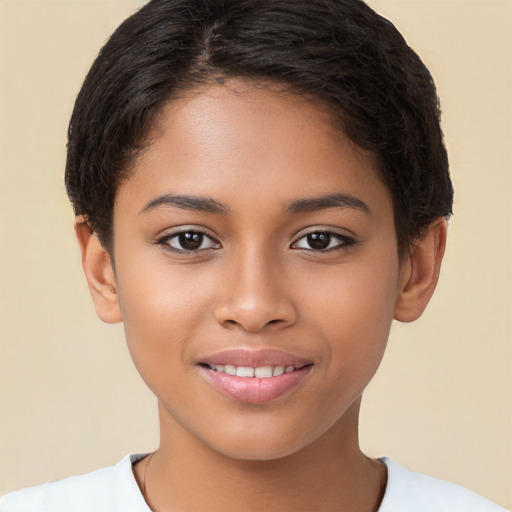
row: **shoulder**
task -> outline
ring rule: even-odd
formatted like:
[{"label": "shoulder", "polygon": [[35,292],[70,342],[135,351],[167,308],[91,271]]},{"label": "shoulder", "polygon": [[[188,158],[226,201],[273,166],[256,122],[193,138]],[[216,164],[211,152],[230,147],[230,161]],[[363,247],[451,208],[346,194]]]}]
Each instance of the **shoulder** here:
[{"label": "shoulder", "polygon": [[141,494],[132,471],[132,463],[141,457],[136,455],[128,455],[114,466],[104,468],[83,475],[75,476],[54,482],[23,489],[9,493],[0,499],[0,512],[93,512],[150,512]]},{"label": "shoulder", "polygon": [[502,507],[460,486],[417,473],[411,472],[391,459],[385,457],[380,460],[385,463],[388,469],[388,481],[385,493],[379,512],[507,512]]}]

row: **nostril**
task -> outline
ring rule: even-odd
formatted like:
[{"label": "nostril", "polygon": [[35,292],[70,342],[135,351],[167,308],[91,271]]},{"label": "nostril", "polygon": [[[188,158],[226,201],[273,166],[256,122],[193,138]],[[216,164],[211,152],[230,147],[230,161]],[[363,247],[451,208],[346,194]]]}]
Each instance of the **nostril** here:
[{"label": "nostril", "polygon": [[267,297],[260,300],[234,300],[233,298],[223,301],[216,305],[214,313],[215,320],[226,328],[231,329],[240,328],[248,332],[258,332],[266,328],[274,329],[293,324],[297,316],[295,309],[289,301],[280,300],[279,303],[275,297]]},{"label": "nostril", "polygon": [[278,325],[286,322],[282,319],[272,319],[267,322],[255,323],[248,320],[244,321],[239,321],[232,319],[226,319],[223,323],[225,327],[232,328],[237,326],[249,332],[258,332],[262,329],[271,325]]}]

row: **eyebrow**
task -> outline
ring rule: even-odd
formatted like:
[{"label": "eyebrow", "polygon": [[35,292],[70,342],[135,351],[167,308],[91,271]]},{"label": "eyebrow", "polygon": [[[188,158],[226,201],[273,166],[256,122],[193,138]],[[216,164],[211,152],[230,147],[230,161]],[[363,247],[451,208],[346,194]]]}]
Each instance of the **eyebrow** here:
[{"label": "eyebrow", "polygon": [[372,214],[371,210],[365,202],[349,194],[335,193],[316,197],[296,199],[292,201],[286,206],[286,210],[290,213],[302,213],[318,211],[333,208],[347,208],[359,210],[371,216]]},{"label": "eyebrow", "polygon": [[230,210],[227,206],[209,197],[192,196],[182,195],[165,194],[149,201],[139,213],[142,214],[147,212],[160,206],[172,206],[187,210],[197,211],[209,213],[226,213]]},{"label": "eyebrow", "polygon": [[[368,205],[361,200],[349,194],[335,193],[316,197],[296,199],[287,204],[285,208],[287,212],[294,214],[304,213],[318,211],[333,208],[347,208],[359,210],[369,215],[373,214]],[[172,206],[187,210],[219,214],[228,213],[230,210],[228,206],[210,197],[164,194],[148,202],[138,214],[143,214],[151,210],[161,206]]]}]

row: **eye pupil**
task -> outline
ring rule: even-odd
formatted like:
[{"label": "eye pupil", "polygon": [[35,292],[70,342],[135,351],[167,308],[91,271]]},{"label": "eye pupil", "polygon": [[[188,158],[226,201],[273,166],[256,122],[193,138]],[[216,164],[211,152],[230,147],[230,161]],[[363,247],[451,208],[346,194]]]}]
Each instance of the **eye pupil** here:
[{"label": "eye pupil", "polygon": [[309,245],[312,249],[316,249],[318,250],[325,249],[329,246],[331,239],[331,235],[324,233],[312,233],[307,236],[307,241]]},{"label": "eye pupil", "polygon": [[200,248],[202,244],[204,235],[201,233],[189,232],[179,233],[178,239],[180,244],[183,249],[190,250],[196,250]]}]

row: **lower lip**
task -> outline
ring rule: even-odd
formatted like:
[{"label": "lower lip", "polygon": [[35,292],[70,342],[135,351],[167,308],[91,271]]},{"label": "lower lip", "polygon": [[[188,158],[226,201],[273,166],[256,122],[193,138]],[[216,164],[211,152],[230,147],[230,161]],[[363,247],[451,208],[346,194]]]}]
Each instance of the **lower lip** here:
[{"label": "lower lip", "polygon": [[251,404],[260,404],[269,402],[283,395],[294,388],[307,376],[311,369],[311,365],[308,365],[289,373],[285,373],[279,376],[264,378],[234,376],[205,367],[199,367],[204,377],[216,388],[226,396],[240,402]]}]

